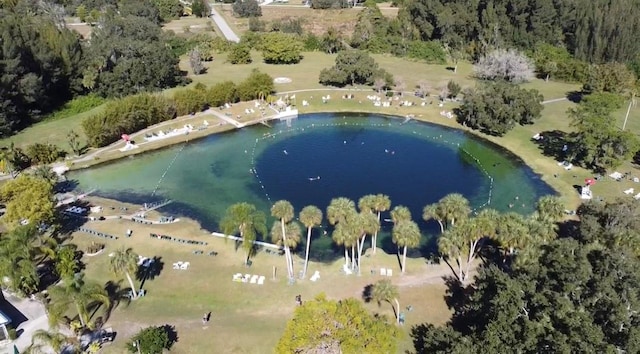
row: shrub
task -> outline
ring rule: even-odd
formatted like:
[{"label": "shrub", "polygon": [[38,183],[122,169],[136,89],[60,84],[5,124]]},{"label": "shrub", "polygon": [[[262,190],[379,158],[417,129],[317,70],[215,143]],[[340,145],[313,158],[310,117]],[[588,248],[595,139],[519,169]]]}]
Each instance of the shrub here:
[{"label": "shrub", "polygon": [[285,17],[287,18],[278,19],[271,22],[271,32],[278,32],[294,34],[301,35],[303,34],[303,30],[302,23],[303,25],[303,20],[299,18],[295,18]]},{"label": "shrub", "polygon": [[145,353],[162,353],[164,349],[170,349],[175,340],[170,337],[175,336],[173,328],[167,325],[163,326],[154,326],[145,328],[141,330],[134,336],[130,340],[127,344],[127,349],[132,353],[138,353],[139,350]]},{"label": "shrub", "polygon": [[332,9],[345,8],[349,7],[349,2],[345,0],[311,0],[311,8],[314,9]]},{"label": "shrub", "polygon": [[216,107],[222,106],[226,103],[234,103],[238,101],[237,87],[234,82],[230,81],[225,81],[216,84],[207,91],[207,98],[210,105]]},{"label": "shrub", "polygon": [[274,91],[274,86],[273,79],[270,75],[263,73],[256,69],[253,69],[250,75],[237,87],[238,98],[243,101],[248,101],[253,99],[266,97]]},{"label": "shrub", "polygon": [[305,51],[318,51],[322,49],[323,48],[323,44],[321,39],[317,36],[311,33],[309,33],[304,37],[303,42],[303,46]]},{"label": "shrub", "polygon": [[54,162],[60,158],[64,157],[65,153],[63,150],[52,144],[35,143],[26,147],[25,152],[32,164],[48,164]]},{"label": "shrub", "polygon": [[247,46],[252,49],[255,49],[260,50],[260,43],[262,39],[263,35],[262,33],[253,32],[249,31],[250,32],[245,32],[241,37],[240,44],[243,44]]},{"label": "shrub", "polygon": [[236,0],[233,5],[232,8],[235,15],[242,18],[251,17],[258,17],[262,16],[262,12],[260,6],[256,0]]},{"label": "shrub", "polygon": [[173,98],[177,115],[181,116],[202,111],[208,108],[209,105],[207,92],[205,86],[200,88],[197,88],[182,90],[175,92]]},{"label": "shrub", "polygon": [[252,60],[249,47],[243,44],[234,45],[227,58],[227,60],[232,64],[248,64],[252,62]]},{"label": "shrub", "polygon": [[211,12],[210,5],[209,7],[208,1],[202,0],[194,0],[192,3],[192,14],[198,17],[204,18],[208,17]]},{"label": "shrub", "polygon": [[411,41],[409,44],[406,55],[411,58],[422,60],[430,64],[442,64],[446,63],[447,56],[441,44],[435,41]]},{"label": "shrub", "polygon": [[94,254],[98,252],[103,249],[104,249],[105,245],[102,243],[91,242],[93,243],[87,247],[87,251],[85,251],[89,254]]},{"label": "shrub", "polygon": [[93,116],[86,119],[82,122],[82,126],[90,146],[97,147],[105,146],[119,140],[122,134],[131,133],[166,120],[173,119],[176,115],[175,108],[173,102],[160,95],[144,94],[139,94],[112,101],[106,106],[104,112]]},{"label": "shrub", "polygon": [[250,17],[248,22],[249,30],[249,31],[256,32],[264,32],[266,29],[266,22],[262,20],[257,17]]}]

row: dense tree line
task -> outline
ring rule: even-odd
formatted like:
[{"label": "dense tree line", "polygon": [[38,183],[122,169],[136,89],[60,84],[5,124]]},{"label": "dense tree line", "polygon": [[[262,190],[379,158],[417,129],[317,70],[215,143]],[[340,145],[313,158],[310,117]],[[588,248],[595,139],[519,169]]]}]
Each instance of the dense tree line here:
[{"label": "dense tree line", "polygon": [[408,2],[399,17],[406,17],[422,40],[439,40],[451,47],[467,51],[476,57],[491,49],[509,47],[513,47],[525,50],[531,48],[540,43],[566,47],[575,58],[593,63],[598,63],[614,61],[625,62],[635,59],[640,51],[640,43],[634,38],[640,25],[640,2],[636,0],[561,0],[557,1],[537,0],[435,0],[413,0]]},{"label": "dense tree line", "polygon": [[165,19],[154,3],[149,1],[139,2],[127,0],[121,2],[83,1],[84,11],[93,11],[96,18],[91,41],[85,41],[76,33],[64,27],[64,11],[75,12],[74,4],[65,4],[67,10],[61,6],[43,2],[37,3],[28,1],[8,2],[0,10],[0,40],[2,44],[0,54],[0,135],[7,136],[37,121],[77,95],[92,93],[105,97],[118,97],[135,93],[153,91],[175,86],[186,82],[177,66],[178,60],[171,46],[167,45],[166,36],[161,33],[160,25]]},{"label": "dense tree line", "polygon": [[254,69],[247,78],[238,84],[228,81],[219,83],[209,88],[200,84],[191,89],[177,91],[171,99],[161,95],[147,93],[128,96],[108,103],[104,111],[83,121],[82,126],[90,146],[97,147],[105,146],[119,140],[122,134],[129,134],[161,122],[172,119],[179,115],[184,115],[201,111],[211,106],[220,106],[226,103],[232,103],[266,97],[274,91],[273,77]]}]

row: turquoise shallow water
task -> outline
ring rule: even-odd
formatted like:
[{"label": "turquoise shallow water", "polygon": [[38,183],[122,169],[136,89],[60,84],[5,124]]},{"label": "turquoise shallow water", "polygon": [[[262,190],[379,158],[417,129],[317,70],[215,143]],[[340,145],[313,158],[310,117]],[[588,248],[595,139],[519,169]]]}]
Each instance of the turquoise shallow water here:
[{"label": "turquoise shallow water", "polygon": [[[420,221],[422,207],[454,192],[464,194],[476,210],[489,205],[493,208],[527,213],[532,211],[537,197],[554,192],[521,162],[490,144],[458,131],[419,122],[366,114],[340,114],[306,114],[289,125],[280,121],[271,127],[257,126],[205,138],[194,142],[140,155],[69,174],[82,190],[96,188],[98,195],[139,203],[170,199],[174,202],[162,210],[173,215],[185,215],[200,220],[206,229],[215,230],[227,206],[237,202],[250,202],[268,214],[271,203],[280,199],[290,200],[298,212],[305,205],[313,204],[324,210],[333,197],[344,196],[356,200],[364,194],[384,193],[390,196],[393,205],[403,204],[409,207],[425,234],[425,249],[430,248],[427,235],[435,233],[435,224]],[[317,257],[324,258],[333,254],[330,238],[323,237],[311,244]],[[387,237],[380,237],[384,249],[394,249]]]}]

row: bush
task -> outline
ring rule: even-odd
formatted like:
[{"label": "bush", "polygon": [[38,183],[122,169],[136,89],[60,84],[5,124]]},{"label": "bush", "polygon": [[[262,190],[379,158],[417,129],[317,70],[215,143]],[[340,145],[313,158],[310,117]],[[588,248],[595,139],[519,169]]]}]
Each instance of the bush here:
[{"label": "bush", "polygon": [[260,6],[256,0],[236,0],[233,5],[232,8],[235,15],[242,18],[251,17],[258,17],[262,16],[262,12]]},{"label": "bush", "polygon": [[303,35],[303,30],[302,23],[303,25],[303,20],[299,18],[293,18],[288,17],[279,19],[272,21],[271,26],[271,32],[279,32],[292,34]]},{"label": "bush", "polygon": [[430,64],[445,64],[447,57],[445,52],[441,44],[435,41],[430,41],[426,42],[422,41],[411,41],[409,44],[406,55],[411,58],[422,60]]},{"label": "bush", "polygon": [[174,118],[176,115],[175,106],[171,101],[161,95],[143,94],[139,94],[112,101],[106,107],[104,112],[88,118],[82,122],[82,126],[90,146],[97,147],[105,146],[119,140],[122,134],[135,132],[154,124]]},{"label": "bush", "polygon": [[273,79],[270,75],[263,73],[256,69],[253,69],[249,77],[242,82],[237,88],[238,96],[241,101],[248,101],[253,99],[266,97],[274,92],[274,86]]},{"label": "bush", "polygon": [[249,47],[242,44],[237,44],[239,45],[234,45],[226,60],[232,64],[248,64],[252,62],[252,60]]},{"label": "bush", "polygon": [[263,36],[261,45],[263,54],[264,62],[272,64],[294,64],[299,62],[302,58],[301,52],[303,48],[302,43],[294,36],[281,33],[268,33]]},{"label": "bush", "polygon": [[175,339],[175,332],[172,326],[164,325],[166,326],[154,326],[145,328],[141,330],[134,336],[130,340],[127,344],[127,349],[132,353],[136,353],[140,352],[145,353],[162,353],[164,349],[170,349]]},{"label": "bush", "polygon": [[223,105],[226,103],[233,103],[238,102],[237,88],[234,82],[230,81],[225,81],[216,84],[207,91],[207,98],[210,106],[214,107],[218,107]]},{"label": "bush", "polygon": [[192,3],[192,14],[198,17],[204,18],[208,17],[211,12],[208,1],[202,0],[194,0]]},{"label": "bush", "polygon": [[205,87],[182,90],[175,92],[173,98],[177,115],[181,116],[202,111],[208,108],[209,103],[206,87]]},{"label": "bush", "polygon": [[102,243],[91,242],[93,243],[87,247],[87,251],[85,251],[89,254],[94,254],[98,252],[103,249],[104,249],[105,245]]},{"label": "bush", "polygon": [[266,28],[266,22],[262,20],[261,20],[257,17],[250,17],[248,22],[249,30],[249,31],[256,32],[265,32]]},{"label": "bush", "polygon": [[253,32],[249,31],[250,32],[245,32],[241,37],[240,44],[241,44],[245,45],[251,49],[255,49],[260,50],[260,46],[263,35],[262,33]]},{"label": "bush", "polygon": [[319,51],[323,48],[323,44],[321,39],[317,36],[311,33],[309,33],[304,37],[303,42],[303,46],[305,51]]},{"label": "bush", "polygon": [[88,111],[102,104],[107,100],[97,95],[93,94],[83,96],[79,96],[70,101],[65,103],[61,108],[51,114],[47,116],[42,120],[47,121],[51,121],[59,119],[65,118],[81,113]]},{"label": "bush", "polygon": [[32,164],[47,164],[52,163],[61,158],[65,156],[65,152],[63,150],[52,144],[35,143],[26,147],[25,152]]}]

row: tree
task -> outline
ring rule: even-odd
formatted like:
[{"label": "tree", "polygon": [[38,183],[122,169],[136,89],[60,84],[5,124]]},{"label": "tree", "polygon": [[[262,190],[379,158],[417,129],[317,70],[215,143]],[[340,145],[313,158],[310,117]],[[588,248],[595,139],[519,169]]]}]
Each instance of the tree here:
[{"label": "tree", "polygon": [[184,8],[182,4],[177,0],[153,0],[153,2],[157,8],[162,22],[168,22],[174,19],[178,19],[183,14]]},{"label": "tree", "polygon": [[282,247],[289,251],[289,257],[285,257],[287,263],[287,269],[291,271],[289,278],[291,282],[295,277],[293,258],[293,251],[300,242],[302,230],[297,222],[293,221],[286,223],[284,229],[281,228],[280,222],[276,221],[271,230],[271,239],[273,243]]},{"label": "tree", "polygon": [[506,50],[499,49],[493,51],[482,57],[478,61],[474,66],[475,73],[478,78],[488,80],[503,80],[514,83],[520,83],[530,81],[534,76],[534,66],[531,60],[522,53],[514,49]]},{"label": "tree", "polygon": [[380,224],[375,215],[368,210],[364,210],[359,213],[352,215],[352,218],[348,219],[348,223],[351,223],[350,227],[354,229],[356,239],[357,255],[357,262],[358,274],[361,274],[361,260],[364,249],[364,243],[366,239],[366,235],[372,235],[377,233],[380,229]]},{"label": "tree", "polygon": [[293,318],[289,320],[283,334],[275,348],[275,352],[282,353],[353,353],[360,352],[367,353],[374,352],[393,353],[397,351],[397,340],[400,334],[398,329],[387,322],[385,316],[374,316],[367,311],[359,300],[347,299],[339,301],[328,300],[323,293],[310,301],[306,301],[300,306],[296,308]]},{"label": "tree", "polygon": [[326,85],[340,86],[360,84],[372,85],[377,78],[387,79],[388,74],[384,70],[379,68],[377,63],[371,58],[367,52],[356,50],[345,50],[339,52],[336,58],[334,67],[328,68],[321,71],[319,80],[321,84]]},{"label": "tree", "polygon": [[66,350],[79,350],[80,344],[76,338],[67,336],[59,332],[49,331],[42,329],[38,329],[32,334],[30,346],[26,349],[25,353],[36,353],[45,352],[49,348],[53,349],[56,352],[61,352],[66,348]]},{"label": "tree", "polygon": [[246,253],[245,264],[249,264],[250,258],[254,249],[254,242],[257,238],[257,234],[266,235],[267,231],[266,226],[266,217],[264,213],[257,210],[254,205],[247,203],[237,203],[232,205],[226,210],[225,214],[220,223],[222,229],[224,234],[231,235],[238,232],[242,241],[242,247]]},{"label": "tree", "polygon": [[194,48],[189,54],[189,60],[190,66],[194,75],[198,75],[204,73],[206,70],[202,62],[200,52],[198,48]]},{"label": "tree", "polygon": [[204,18],[208,17],[211,12],[211,10],[208,2],[204,0],[194,0],[191,6],[192,10],[192,14],[196,16],[197,17]]},{"label": "tree", "polygon": [[294,211],[293,207],[290,202],[284,200],[280,200],[275,203],[271,208],[271,215],[276,218],[280,219],[280,228],[281,226],[280,234],[284,248],[287,265],[288,274],[289,280],[294,279],[295,276],[293,268],[293,264],[291,252],[287,239],[286,224],[292,220],[294,216]]},{"label": "tree", "polygon": [[246,18],[254,18],[262,16],[261,8],[256,0],[236,0],[233,4],[232,8],[234,13],[237,17]]},{"label": "tree", "polygon": [[85,22],[88,14],[87,10],[85,6],[81,4],[81,5],[78,6],[75,11],[76,12],[76,16],[79,18],[80,22]]},{"label": "tree", "polygon": [[532,237],[529,233],[529,229],[526,221],[522,215],[512,212],[501,215],[496,229],[497,239],[503,251],[503,255],[505,259],[512,258],[519,252],[523,251],[527,247],[533,247]]},{"label": "tree", "polygon": [[603,170],[619,166],[623,161],[631,159],[640,148],[640,142],[635,134],[626,131],[622,131],[610,123],[614,119],[610,116],[612,111],[621,107],[621,99],[612,94],[606,93],[595,93],[585,97],[577,107],[570,109],[568,113],[572,120],[571,125],[576,131],[570,136],[571,148],[569,152],[569,159],[588,168]]},{"label": "tree", "polygon": [[122,247],[115,251],[110,259],[110,269],[116,276],[124,274],[128,280],[133,295],[132,299],[136,299],[138,296],[135,286],[131,277],[132,272],[134,274],[138,271],[139,265],[138,267],[139,256],[130,248],[124,249],[126,248]]},{"label": "tree", "polygon": [[356,214],[355,203],[349,199],[344,197],[339,197],[331,200],[326,213],[328,222],[332,225],[336,227],[332,235],[332,239],[339,245],[343,245],[345,249],[345,266],[349,266],[348,250],[353,244],[353,235],[349,231],[347,227],[347,219],[352,215]]},{"label": "tree", "polygon": [[[378,224],[380,223],[381,217],[381,213],[390,209],[391,203],[390,199],[388,196],[381,194],[375,195],[368,195],[364,196],[359,200],[358,205],[361,211],[367,210],[373,213],[376,213],[377,217]],[[378,232],[377,231],[372,235],[372,240],[373,254],[377,253],[376,252],[377,240],[377,236]]]},{"label": "tree", "polygon": [[48,223],[53,220],[55,213],[55,204],[53,200],[53,192],[52,185],[45,180],[29,175],[22,175],[4,184],[0,190],[0,199],[6,204],[6,212],[3,217],[5,223],[10,226],[14,227],[25,220],[29,223],[36,225],[42,222]]},{"label": "tree", "polygon": [[321,38],[321,46],[323,51],[330,54],[338,53],[340,51],[344,49],[343,40],[340,35],[340,32],[333,27],[329,27],[326,31]]},{"label": "tree", "polygon": [[607,248],[613,251],[621,252],[630,251],[640,258],[640,209],[635,200],[618,198],[607,202],[591,202],[583,204],[578,208],[577,213],[580,217],[578,240],[583,243]]},{"label": "tree", "polygon": [[425,206],[423,210],[423,219],[426,221],[433,219],[437,221],[440,227],[441,233],[443,233],[447,228],[455,226],[456,221],[466,220],[471,211],[468,200],[460,194],[455,193],[445,196],[436,203]]},{"label": "tree", "polygon": [[8,278],[9,282],[8,286],[12,290],[22,294],[31,294],[38,290],[40,280],[36,268],[32,243],[36,236],[36,229],[34,224],[23,226],[19,226],[8,233],[5,233],[0,239],[0,276]]},{"label": "tree", "polygon": [[621,252],[580,244],[569,238],[562,238],[542,247],[539,261],[507,272],[494,265],[481,268],[471,291],[461,293],[461,298],[454,302],[454,315],[446,326],[438,328],[427,324],[416,327],[411,331],[416,351],[422,353],[464,353],[481,351],[494,353],[513,352],[532,353],[550,350],[566,352],[579,351],[615,352],[620,351],[637,352],[640,335],[634,328],[639,322],[640,297],[635,290],[640,284],[640,276],[635,270],[639,265],[637,257],[621,256]]},{"label": "tree", "polygon": [[464,101],[456,113],[459,122],[474,129],[478,129],[490,135],[502,136],[517,124],[524,125],[533,123],[535,119],[539,118],[543,108],[542,103],[543,97],[536,89],[527,90],[506,82],[496,82],[494,83],[485,83],[477,89],[467,89],[464,94]]},{"label": "tree", "polygon": [[261,72],[257,69],[253,69],[248,77],[236,87],[236,94],[240,100],[247,101],[258,98],[263,99],[274,92],[274,85],[273,78],[268,74]]},{"label": "tree", "polygon": [[169,331],[173,332],[173,328],[168,325],[163,326],[153,326],[142,329],[127,342],[127,348],[130,353],[162,353],[165,349],[169,350],[173,344],[173,340],[171,339]]},{"label": "tree", "polygon": [[306,249],[305,254],[305,261],[303,273],[303,277],[306,277],[306,274],[308,266],[309,253],[311,240],[311,232],[314,227],[319,226],[322,222],[323,215],[321,210],[314,206],[310,205],[305,207],[300,211],[299,218],[300,221],[307,229]]},{"label": "tree", "polygon": [[398,248],[402,247],[403,249],[402,268],[401,270],[404,275],[406,268],[406,262],[407,248],[414,248],[418,246],[420,242],[421,236],[420,230],[415,222],[410,220],[408,221],[402,221],[394,225],[392,232],[392,239],[394,243],[398,246]]},{"label": "tree", "polygon": [[54,162],[65,155],[64,151],[52,144],[48,144],[34,143],[26,147],[26,154],[32,164],[48,164]]},{"label": "tree", "polygon": [[606,63],[608,64],[592,65],[589,67],[587,81],[584,83],[583,90],[588,93],[599,92],[608,92],[616,94],[621,94],[635,86],[636,80],[635,74],[629,69],[627,65],[619,63]]},{"label": "tree", "polygon": [[69,146],[74,154],[76,156],[80,155],[82,151],[82,147],[80,142],[79,140],[79,136],[74,130],[70,130],[67,135],[67,139]]},{"label": "tree", "polygon": [[275,64],[298,64],[302,59],[301,52],[303,48],[302,43],[293,35],[276,32],[263,35],[261,45],[263,58],[266,63]]},{"label": "tree", "polygon": [[404,91],[406,88],[406,84],[405,80],[401,77],[395,77],[394,87],[396,91],[396,92],[400,94],[400,96],[403,96]]},{"label": "tree", "polygon": [[449,98],[453,99],[455,100],[462,90],[461,86],[452,80],[447,83],[447,88],[449,92]]},{"label": "tree", "polygon": [[54,188],[59,179],[59,175],[48,165],[40,165],[33,170],[33,175],[37,178],[46,181]]},{"label": "tree", "polygon": [[80,269],[80,265],[76,256],[76,248],[69,245],[65,245],[67,246],[58,247],[56,251],[55,268],[56,272],[61,279],[66,279],[73,278]]},{"label": "tree", "polygon": [[242,44],[238,44],[233,46],[226,59],[232,64],[248,64],[252,62],[251,54],[250,49],[247,45]]},{"label": "tree", "polygon": [[540,198],[536,204],[537,218],[542,221],[552,223],[556,223],[563,219],[565,212],[565,208],[560,197],[556,196],[548,195]]},{"label": "tree", "polygon": [[58,285],[52,286],[47,289],[50,299],[47,305],[49,316],[50,325],[57,326],[57,321],[72,305],[75,306],[79,319],[83,327],[87,326],[89,319],[88,309],[96,304],[105,306],[109,306],[110,300],[105,290],[97,284],[93,283],[85,283],[83,273],[78,273],[73,278],[65,279],[64,283]]},{"label": "tree", "polygon": [[[400,307],[398,299],[399,295],[397,287],[393,285],[389,279],[380,280],[373,285],[371,292],[372,299],[378,303],[379,306],[383,302],[387,302],[392,305],[393,310],[398,324],[400,323]],[[396,303],[394,308],[392,301]]]}]

